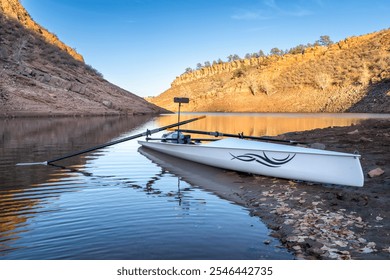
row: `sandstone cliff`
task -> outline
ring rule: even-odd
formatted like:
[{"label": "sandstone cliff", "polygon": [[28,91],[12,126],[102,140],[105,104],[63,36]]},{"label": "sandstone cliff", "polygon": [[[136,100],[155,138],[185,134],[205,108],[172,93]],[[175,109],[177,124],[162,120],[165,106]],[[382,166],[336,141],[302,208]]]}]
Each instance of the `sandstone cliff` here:
[{"label": "sandstone cliff", "polygon": [[319,46],[306,49],[302,54],[288,54],[281,56],[274,55],[263,57],[239,60],[227,63],[216,64],[190,73],[186,73],[176,78],[172,83],[170,89],[156,97],[147,100],[170,110],[177,110],[177,105],[172,102],[174,96],[183,96],[191,98],[190,104],[183,106],[183,110],[192,111],[268,112],[344,112],[348,111],[357,112],[390,112],[390,29],[357,37],[351,37],[329,46]]},{"label": "sandstone cliff", "polygon": [[143,99],[104,80],[101,74],[90,66],[84,63],[82,57],[60,41],[53,35],[32,21],[25,10],[21,6],[17,0],[0,0],[0,116],[65,115],[93,115],[116,114],[152,114],[166,112],[164,109],[149,103]]}]

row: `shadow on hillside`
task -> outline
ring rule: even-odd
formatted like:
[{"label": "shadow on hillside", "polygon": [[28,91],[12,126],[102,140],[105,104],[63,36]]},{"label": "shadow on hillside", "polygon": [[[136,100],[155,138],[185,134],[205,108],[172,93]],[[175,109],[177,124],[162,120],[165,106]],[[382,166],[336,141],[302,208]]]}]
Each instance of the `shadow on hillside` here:
[{"label": "shadow on hillside", "polygon": [[390,113],[390,94],[389,96],[390,88],[390,79],[385,79],[377,83],[372,84],[367,88],[367,92],[366,96],[362,98],[362,99],[347,110],[347,112],[354,112],[377,113]]}]

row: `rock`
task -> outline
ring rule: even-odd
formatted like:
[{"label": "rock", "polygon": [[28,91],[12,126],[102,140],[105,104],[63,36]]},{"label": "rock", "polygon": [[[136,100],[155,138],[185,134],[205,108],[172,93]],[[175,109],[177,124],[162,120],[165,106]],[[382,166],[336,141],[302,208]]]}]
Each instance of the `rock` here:
[{"label": "rock", "polygon": [[375,251],[371,248],[366,247],[362,249],[361,248],[361,252],[367,254],[367,253],[371,253]]},{"label": "rock", "polygon": [[348,251],[342,251],[338,252],[340,253],[339,259],[346,260],[350,260],[351,258],[350,252]]},{"label": "rock", "polygon": [[300,243],[304,243],[306,238],[308,237],[302,236],[298,236],[298,238],[297,242]]},{"label": "rock", "polygon": [[373,142],[373,140],[369,138],[364,137],[360,137],[359,140],[359,141],[364,142]]},{"label": "rock", "polygon": [[298,245],[294,246],[291,248],[294,249],[296,251],[301,251],[302,248]]},{"label": "rock", "polygon": [[298,241],[298,237],[296,236],[290,236],[286,238],[286,241],[291,242],[297,242]]},{"label": "rock", "polygon": [[337,246],[342,247],[347,247],[348,245],[348,243],[346,242],[337,240],[337,241],[334,242]]},{"label": "rock", "polygon": [[324,150],[326,147],[326,145],[321,143],[314,143],[310,145],[311,148],[316,149]]},{"label": "rock", "polygon": [[365,239],[360,237],[359,239],[358,237],[358,241],[361,243],[365,243],[368,241]]},{"label": "rock", "polygon": [[390,253],[390,247],[383,249],[384,252]]},{"label": "rock", "polygon": [[347,133],[349,135],[354,135],[359,133],[358,129],[355,130]]},{"label": "rock", "polygon": [[308,249],[308,251],[309,252],[314,255],[318,257],[324,255],[325,253],[325,251],[319,248],[312,248]]},{"label": "rock", "polygon": [[339,254],[337,252],[333,251],[328,251],[328,257],[332,259],[338,259],[339,258]]},{"label": "rock", "polygon": [[72,83],[70,89],[71,91],[79,93],[82,91],[82,86],[80,84],[76,83]]},{"label": "rock", "polygon": [[382,171],[382,169],[378,167],[378,168],[373,169],[368,172],[368,175],[370,178],[377,177],[385,173],[383,169]]},{"label": "rock", "polygon": [[113,107],[112,106],[112,102],[111,101],[103,100],[102,103],[103,105],[109,108]]}]

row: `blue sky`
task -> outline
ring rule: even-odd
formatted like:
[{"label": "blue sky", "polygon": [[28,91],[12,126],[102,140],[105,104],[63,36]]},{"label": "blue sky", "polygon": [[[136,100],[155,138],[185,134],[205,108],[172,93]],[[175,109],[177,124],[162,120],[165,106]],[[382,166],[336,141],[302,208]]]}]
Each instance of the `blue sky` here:
[{"label": "blue sky", "polygon": [[221,59],[226,62],[228,55],[237,54],[242,57],[247,53],[262,51],[267,54],[271,48],[288,49],[300,44],[314,43],[322,35],[328,35],[335,42],[350,36],[362,35],[390,27],[390,4],[388,0],[298,0],[294,1],[280,0],[20,0],[35,21],[57,35],[60,39],[83,55],[86,62],[101,72],[107,80],[140,96],[153,96],[161,93],[170,87],[170,83],[188,67],[196,68],[196,64]]}]

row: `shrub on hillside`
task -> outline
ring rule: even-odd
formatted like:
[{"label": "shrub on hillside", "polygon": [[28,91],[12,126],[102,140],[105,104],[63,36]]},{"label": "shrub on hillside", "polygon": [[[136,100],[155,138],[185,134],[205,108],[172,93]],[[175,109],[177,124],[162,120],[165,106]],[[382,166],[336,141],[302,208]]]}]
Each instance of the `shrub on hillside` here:
[{"label": "shrub on hillside", "polygon": [[332,82],[332,79],[330,75],[326,73],[318,73],[315,77],[315,81],[318,87],[322,90],[324,90],[330,86]]},{"label": "shrub on hillside", "polygon": [[90,72],[99,77],[103,79],[104,78],[102,73],[100,72],[96,69],[91,66],[92,65],[85,64],[85,68]]},{"label": "shrub on hillside", "polygon": [[232,77],[232,79],[244,77],[245,75],[245,70],[241,68],[240,68],[238,69],[237,69],[233,72]]}]

